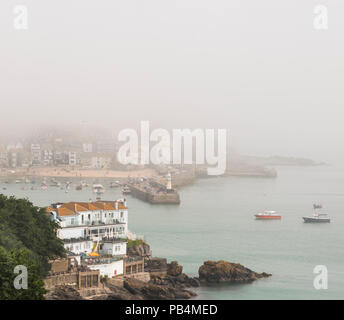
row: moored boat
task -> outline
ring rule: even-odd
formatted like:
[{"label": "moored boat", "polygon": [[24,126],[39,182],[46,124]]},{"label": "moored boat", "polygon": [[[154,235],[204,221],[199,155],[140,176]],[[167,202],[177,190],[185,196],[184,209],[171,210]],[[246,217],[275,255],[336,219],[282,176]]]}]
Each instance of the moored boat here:
[{"label": "moored boat", "polygon": [[104,193],[105,191],[104,187],[102,186],[104,185],[98,184],[93,184],[93,193],[95,193],[99,195],[100,194]]},{"label": "moored boat", "polygon": [[322,205],[313,204],[313,207],[314,211],[313,216],[303,217],[304,222],[307,223],[329,223],[330,221],[330,217],[325,213],[320,213],[316,210],[321,209],[322,209]]},{"label": "moored boat", "polygon": [[122,194],[130,194],[131,192],[130,187],[126,185],[122,188]]},{"label": "moored boat", "polygon": [[277,214],[276,211],[265,211],[263,212],[262,212],[255,214],[256,219],[259,220],[269,220],[280,219],[282,218],[281,215]]}]

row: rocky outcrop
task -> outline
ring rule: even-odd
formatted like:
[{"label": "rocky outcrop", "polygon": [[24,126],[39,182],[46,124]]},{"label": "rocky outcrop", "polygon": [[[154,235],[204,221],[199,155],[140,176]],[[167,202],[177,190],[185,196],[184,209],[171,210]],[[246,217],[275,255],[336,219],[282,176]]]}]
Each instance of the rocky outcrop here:
[{"label": "rocky outcrop", "polygon": [[80,294],[79,291],[70,286],[64,285],[62,286],[58,286],[54,288],[54,290],[48,292],[45,297],[46,300],[83,300],[83,299]]},{"label": "rocky outcrop", "polygon": [[145,258],[149,258],[151,256],[151,252],[150,247],[147,243],[143,242],[138,245],[136,245],[127,248],[127,255],[131,257],[138,256]]},{"label": "rocky outcrop", "polygon": [[144,268],[146,272],[164,274],[166,275],[168,267],[167,260],[168,259],[164,258],[155,257],[150,259],[145,259],[145,268]]},{"label": "rocky outcrop", "polygon": [[257,273],[237,263],[233,263],[221,260],[219,261],[206,261],[199,269],[199,278],[202,284],[219,283],[230,283],[251,282],[258,279],[268,277],[272,274],[262,273]]},{"label": "rocky outcrop", "polygon": [[176,285],[172,285],[168,282],[158,284],[154,281],[150,281],[147,283],[140,281],[136,279],[129,278],[124,281],[124,288],[136,297],[140,299],[164,300],[169,299],[188,299],[196,295],[195,293],[186,289],[181,286]]},{"label": "rocky outcrop", "polygon": [[152,283],[169,286],[176,287],[186,288],[189,287],[198,287],[200,286],[200,282],[198,278],[194,278],[190,277],[183,273],[177,276],[178,277],[170,276],[161,277],[157,276],[153,276],[150,281]]},{"label": "rocky outcrop", "polygon": [[237,263],[233,263],[221,260],[219,261],[206,261],[199,269],[199,278],[190,277],[181,271],[184,269],[175,260],[168,264],[165,258],[153,258],[147,260],[147,267],[146,272],[150,272],[150,280],[147,282],[128,277],[122,277],[114,279],[107,279],[100,290],[86,294],[69,286],[58,286],[46,295],[46,299],[53,300],[77,300],[81,299],[98,300],[158,300],[189,299],[197,295],[188,289],[203,285],[225,283],[241,283],[250,282],[262,278],[271,276],[271,274],[264,273],[257,273]]},{"label": "rocky outcrop", "polygon": [[167,264],[167,275],[176,277],[182,274],[183,267],[180,265],[179,265],[177,261],[172,261],[171,263]]}]

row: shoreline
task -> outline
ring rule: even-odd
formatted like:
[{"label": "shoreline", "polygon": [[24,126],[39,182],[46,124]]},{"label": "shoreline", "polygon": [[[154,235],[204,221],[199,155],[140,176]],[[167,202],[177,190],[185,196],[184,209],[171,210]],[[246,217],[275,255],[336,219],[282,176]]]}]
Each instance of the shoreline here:
[{"label": "shoreline", "polygon": [[76,169],[68,169],[61,167],[50,167],[48,168],[36,167],[34,168],[21,168],[13,170],[0,171],[0,177],[5,178],[16,178],[35,177],[74,178],[116,178],[120,179],[127,178],[138,178],[142,177],[151,178],[158,175],[157,170],[149,168],[130,171],[116,170]]}]

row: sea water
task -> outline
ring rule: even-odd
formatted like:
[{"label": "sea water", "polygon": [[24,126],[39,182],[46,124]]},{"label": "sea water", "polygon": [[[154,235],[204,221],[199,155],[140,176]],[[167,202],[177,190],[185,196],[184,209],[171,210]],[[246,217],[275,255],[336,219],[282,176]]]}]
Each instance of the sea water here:
[{"label": "sea water", "polygon": [[[199,180],[194,184],[180,189],[181,205],[153,205],[143,202],[128,195],[129,217],[129,229],[133,232],[144,236],[151,247],[154,256],[166,257],[169,261],[176,260],[184,267],[184,273],[197,276],[199,266],[206,260],[225,260],[239,263],[255,271],[271,273],[272,277],[258,280],[249,284],[225,285],[197,288],[198,299],[344,299],[344,169],[330,166],[316,167],[277,167],[278,178],[218,177]],[[2,178],[0,186],[8,188],[1,193],[21,197],[26,197],[36,205],[46,206],[54,202],[83,201],[96,200],[91,188],[80,191],[74,190],[79,180],[63,179],[74,181],[68,193],[56,187],[50,187],[46,190],[30,190],[31,184],[4,184]],[[331,218],[331,223],[317,224],[304,224],[302,216],[313,215],[313,203],[321,203]],[[325,265],[328,271],[328,290],[315,290],[313,283],[316,276],[313,272],[316,265]],[[259,221],[254,219],[254,214],[263,210],[276,210],[283,218],[275,221]],[[109,189],[110,180],[102,180],[106,191],[102,198],[106,200],[112,200],[123,197],[120,188]],[[40,185],[40,180],[36,177],[36,187]],[[28,190],[21,190],[22,186],[27,186]]]}]

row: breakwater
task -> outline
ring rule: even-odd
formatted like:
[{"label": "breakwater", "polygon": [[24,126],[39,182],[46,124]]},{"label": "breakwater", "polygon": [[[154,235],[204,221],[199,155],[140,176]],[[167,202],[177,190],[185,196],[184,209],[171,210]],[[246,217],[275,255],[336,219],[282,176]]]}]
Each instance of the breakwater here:
[{"label": "breakwater", "polygon": [[180,197],[177,189],[167,190],[165,186],[158,183],[154,181],[143,181],[145,182],[130,183],[128,185],[130,189],[132,196],[144,201],[154,204],[180,204]]}]

